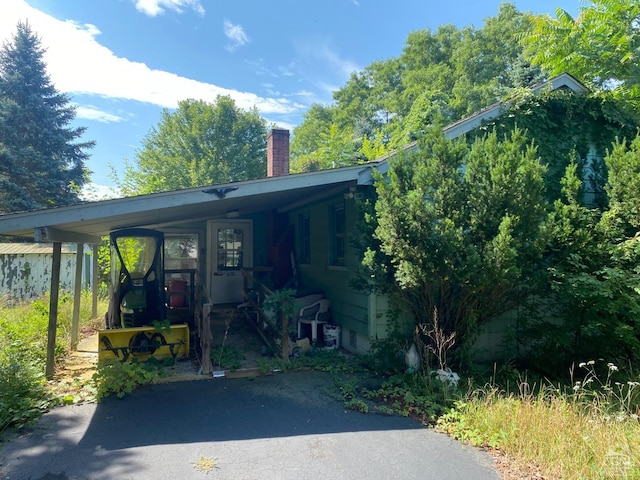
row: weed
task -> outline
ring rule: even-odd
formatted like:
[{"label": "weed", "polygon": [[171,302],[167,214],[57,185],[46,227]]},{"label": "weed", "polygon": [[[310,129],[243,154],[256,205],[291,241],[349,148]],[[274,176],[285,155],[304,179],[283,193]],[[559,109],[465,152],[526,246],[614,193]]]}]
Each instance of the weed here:
[{"label": "weed", "polygon": [[4,350],[0,355],[0,432],[11,426],[20,427],[38,417],[57,401],[46,391],[46,384],[43,373],[36,362],[17,351]]},{"label": "weed", "polygon": [[595,362],[587,362],[577,367],[585,372],[585,376],[571,387],[546,383],[530,385],[522,380],[517,391],[510,393],[491,384],[471,392],[438,421],[440,428],[455,437],[479,446],[489,446],[499,448],[509,456],[523,463],[535,463],[547,478],[579,479],[586,478],[640,478],[640,427],[637,398],[638,383],[633,380],[616,382],[613,378],[621,373],[612,363],[599,370],[606,372],[601,378],[596,374],[597,366]]},{"label": "weed", "polygon": [[[36,418],[51,406],[70,401],[66,393],[60,399],[44,380],[44,368],[46,356],[49,307],[49,298],[46,296],[29,303],[11,304],[0,302],[0,431],[10,426],[21,426]],[[59,362],[71,346],[71,330],[73,305],[68,294],[63,294],[60,298],[58,308],[58,320],[56,334],[55,357]],[[93,330],[99,325],[99,321],[91,316],[91,297],[89,292],[83,292],[80,304],[80,331]],[[100,305],[104,307],[104,299]]]},{"label": "weed", "polygon": [[235,371],[241,367],[241,361],[245,359],[245,357],[241,350],[236,347],[228,345],[228,346],[220,345],[212,348],[210,355],[213,365],[219,368],[227,368]]},{"label": "weed", "polygon": [[366,392],[366,397],[384,403],[390,413],[417,418],[426,424],[434,424],[439,416],[445,413],[449,407],[453,406],[454,397],[445,384],[432,378],[430,374],[424,374],[420,372],[414,372],[392,376],[378,389]]},{"label": "weed", "polygon": [[99,364],[96,372],[93,376],[92,381],[95,386],[96,392],[96,400],[100,401],[108,396],[115,393],[119,399],[130,393],[138,386],[155,383],[161,376],[161,371],[160,366],[148,361],[143,363],[139,362],[135,359],[127,362],[116,360]]},{"label": "weed", "polygon": [[369,413],[369,408],[367,403],[360,399],[354,398],[345,402],[344,406],[348,409],[356,411],[362,413]]}]

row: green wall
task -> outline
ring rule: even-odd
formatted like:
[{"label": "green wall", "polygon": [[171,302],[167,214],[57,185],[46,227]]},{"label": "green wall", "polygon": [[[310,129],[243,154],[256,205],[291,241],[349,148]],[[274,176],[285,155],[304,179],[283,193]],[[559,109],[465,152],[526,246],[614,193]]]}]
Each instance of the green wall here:
[{"label": "green wall", "polygon": [[[323,291],[326,298],[331,299],[331,309],[335,322],[342,327],[343,346],[349,338],[349,330],[368,338],[370,333],[368,314],[369,297],[350,288],[349,283],[352,273],[359,263],[356,253],[350,244],[349,238],[355,227],[356,215],[353,199],[347,199],[341,194],[327,200],[314,203],[308,206],[291,211],[289,219],[296,226],[296,252],[300,251],[300,230],[299,215],[308,213],[310,221],[310,263],[298,265],[301,290],[309,291]],[[346,222],[346,245],[344,266],[330,265],[331,209],[338,204],[344,206]]]}]

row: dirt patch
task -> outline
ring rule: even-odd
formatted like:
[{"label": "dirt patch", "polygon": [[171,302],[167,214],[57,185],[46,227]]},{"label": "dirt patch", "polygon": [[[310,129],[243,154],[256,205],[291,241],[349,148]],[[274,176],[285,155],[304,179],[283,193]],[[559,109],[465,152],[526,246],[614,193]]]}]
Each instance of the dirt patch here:
[{"label": "dirt patch", "polygon": [[523,465],[500,450],[496,449],[489,449],[488,451],[493,457],[501,479],[506,480],[545,480],[547,479],[536,465],[530,464]]},{"label": "dirt patch", "polygon": [[54,373],[54,377],[49,383],[49,387],[55,395],[63,399],[64,403],[71,404],[90,402],[95,400],[95,391],[91,384],[91,380],[96,370],[97,362],[97,353],[85,352],[81,352],[77,351],[68,353],[62,362],[59,362]]}]

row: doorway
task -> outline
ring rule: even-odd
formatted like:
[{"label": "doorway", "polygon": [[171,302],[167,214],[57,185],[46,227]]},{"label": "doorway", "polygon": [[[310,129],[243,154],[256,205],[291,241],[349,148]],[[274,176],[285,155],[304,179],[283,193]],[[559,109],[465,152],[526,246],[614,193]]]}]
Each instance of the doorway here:
[{"label": "doorway", "polygon": [[209,269],[209,297],[212,304],[240,303],[244,301],[242,293],[244,285],[244,280],[241,269],[253,267],[253,227],[252,220],[216,220],[208,223]]}]

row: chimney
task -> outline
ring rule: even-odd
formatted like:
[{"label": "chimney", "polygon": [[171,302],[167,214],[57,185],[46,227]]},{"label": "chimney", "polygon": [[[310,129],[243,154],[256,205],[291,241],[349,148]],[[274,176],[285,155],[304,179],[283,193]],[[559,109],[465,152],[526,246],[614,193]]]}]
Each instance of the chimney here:
[{"label": "chimney", "polygon": [[273,177],[287,175],[289,174],[289,130],[274,128],[269,133],[267,139],[267,177]]}]

